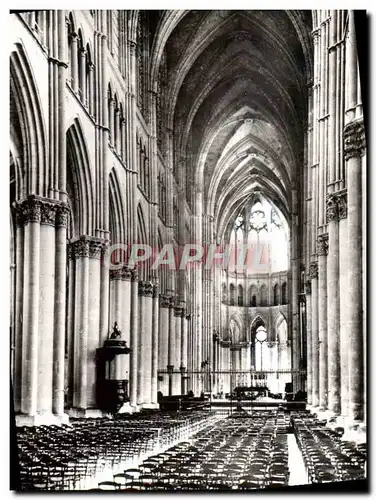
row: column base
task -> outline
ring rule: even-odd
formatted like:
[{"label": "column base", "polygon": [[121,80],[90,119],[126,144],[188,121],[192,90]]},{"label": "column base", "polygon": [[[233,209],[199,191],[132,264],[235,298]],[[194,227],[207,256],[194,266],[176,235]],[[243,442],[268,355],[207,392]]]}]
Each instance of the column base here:
[{"label": "column base", "polygon": [[68,414],[57,415],[50,413],[42,413],[31,416],[31,415],[20,414],[16,415],[16,427],[27,426],[52,425],[58,425],[69,424],[69,418]]},{"label": "column base", "polygon": [[344,433],[341,439],[343,441],[349,441],[354,443],[359,444],[367,443],[367,428],[365,422],[352,422],[347,425]]},{"label": "column base", "polygon": [[310,405],[306,405],[306,409],[310,411],[312,415],[318,415],[316,414],[320,411],[320,407],[318,406]]},{"label": "column base", "polygon": [[135,413],[140,412],[141,408],[139,404],[130,404],[131,408],[133,409],[133,413]]},{"label": "column base", "polygon": [[320,421],[324,421],[324,420],[328,422],[331,417],[332,416],[330,411],[328,409],[324,409],[319,407],[317,413],[316,411],[316,416]]},{"label": "column base", "polygon": [[123,406],[119,409],[118,414],[131,414],[135,412],[136,410],[134,406],[131,406],[129,402],[125,403],[124,402]]},{"label": "column base", "polygon": [[157,403],[143,403],[141,406],[142,409],[159,409],[159,404]]},{"label": "column base", "polygon": [[337,422],[338,414],[334,412],[331,410],[327,410],[326,413],[327,422],[327,426],[333,428],[336,426]]},{"label": "column base", "polygon": [[67,411],[68,415],[73,418],[101,418],[105,417],[109,418],[113,418],[111,414],[98,409],[88,409],[72,408],[68,410]]}]

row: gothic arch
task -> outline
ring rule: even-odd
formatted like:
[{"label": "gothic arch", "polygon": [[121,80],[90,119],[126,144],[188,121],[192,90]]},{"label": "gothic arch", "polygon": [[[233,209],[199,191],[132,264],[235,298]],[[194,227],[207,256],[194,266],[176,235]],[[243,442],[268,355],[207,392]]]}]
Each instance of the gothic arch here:
[{"label": "gothic arch", "polygon": [[240,318],[236,315],[232,315],[229,320],[228,327],[230,335],[232,342],[236,344],[242,341],[243,341],[242,322]]},{"label": "gothic arch", "polygon": [[31,66],[24,48],[21,43],[15,43],[10,56],[10,90],[13,101],[16,107],[23,147],[23,163],[26,167],[25,176],[25,190],[24,195],[31,194],[36,194],[42,196],[47,196],[48,185],[45,180],[47,165],[47,158],[48,150],[45,126],[39,93],[37,87]]},{"label": "gothic arch", "polygon": [[[72,125],[67,129],[67,178],[68,202],[71,208],[74,227],[74,236],[85,235],[92,235],[95,223],[94,219],[93,196],[93,181],[91,172],[87,145],[79,119],[75,118]],[[77,206],[73,201],[77,200]]]},{"label": "gothic arch", "polygon": [[110,222],[111,240],[112,244],[117,243],[126,243],[127,229],[125,223],[127,220],[126,204],[124,198],[124,189],[122,189],[121,182],[116,167],[113,167],[110,172],[109,177],[109,193],[110,215]]},{"label": "gothic arch", "polygon": [[261,314],[257,314],[253,319],[251,322],[250,329],[250,338],[251,342],[254,342],[255,337],[257,329],[261,326],[264,326],[268,333],[271,333],[267,330],[269,330],[269,323]]}]

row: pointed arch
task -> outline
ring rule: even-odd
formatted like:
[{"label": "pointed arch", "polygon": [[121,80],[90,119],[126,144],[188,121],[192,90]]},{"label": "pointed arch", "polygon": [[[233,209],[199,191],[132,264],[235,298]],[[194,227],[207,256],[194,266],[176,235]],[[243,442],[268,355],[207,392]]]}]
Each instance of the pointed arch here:
[{"label": "pointed arch", "polygon": [[123,195],[124,190],[122,188],[120,178],[115,166],[110,170],[109,179],[109,193],[110,215],[110,222],[111,240],[112,244],[121,243],[125,243],[127,231],[125,225],[127,218],[126,204]]},{"label": "pointed arch", "polygon": [[145,218],[140,202],[137,207],[137,242],[141,244],[146,244],[148,243],[147,239],[147,235]]},{"label": "pointed arch", "polygon": [[276,283],[273,287],[273,302],[274,306],[279,305],[280,301],[280,292],[278,283]]},{"label": "pointed arch", "polygon": [[264,283],[261,287],[260,292],[260,305],[264,307],[268,305],[268,300],[267,287]]},{"label": "pointed arch", "polygon": [[258,303],[257,296],[257,288],[255,284],[252,284],[249,289],[249,306],[252,307],[257,307]]},{"label": "pointed arch", "polygon": [[25,175],[25,190],[24,195],[35,194],[47,197],[48,181],[47,177],[48,173],[47,169],[48,147],[45,124],[42,109],[40,97],[31,66],[23,45],[20,43],[15,43],[10,56],[10,90],[12,98],[16,108],[17,118],[19,125],[19,129],[23,147],[23,164],[26,168]]},{"label": "pointed arch", "polygon": [[240,283],[238,286],[238,306],[242,307],[244,304],[244,298],[243,287]]},{"label": "pointed arch", "polygon": [[242,335],[242,323],[241,319],[237,316],[236,315],[232,315],[229,320],[228,326],[230,334],[230,338],[234,344],[237,344],[243,340]]},{"label": "pointed arch", "polygon": [[235,288],[233,283],[231,283],[229,287],[230,296],[229,301],[229,305],[235,305]]},{"label": "pointed arch", "polygon": [[71,207],[72,215],[74,226],[74,236],[78,236],[83,234],[92,235],[94,222],[93,189],[93,183],[88,154],[88,150],[87,145],[79,118],[75,118],[72,125],[67,129],[67,180],[68,202]]}]

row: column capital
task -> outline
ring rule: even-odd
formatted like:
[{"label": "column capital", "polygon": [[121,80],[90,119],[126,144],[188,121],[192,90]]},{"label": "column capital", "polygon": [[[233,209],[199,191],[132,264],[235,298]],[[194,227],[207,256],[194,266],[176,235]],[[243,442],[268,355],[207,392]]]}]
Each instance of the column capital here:
[{"label": "column capital", "polygon": [[174,309],[174,313],[175,317],[183,317],[183,313],[184,311],[183,307],[179,305],[175,305]]},{"label": "column capital", "polygon": [[152,282],[148,281],[140,281],[138,287],[138,295],[141,296],[148,297],[152,297],[153,295],[153,288],[154,286]]},{"label": "column capital", "polygon": [[339,217],[338,208],[338,198],[336,194],[332,193],[327,195],[326,202],[326,215],[327,221],[328,223],[332,221],[338,221],[338,215]]},{"label": "column capital", "polygon": [[345,126],[343,131],[344,147],[344,153],[345,161],[353,157],[359,157],[363,155],[365,151],[366,147],[366,143],[364,123],[363,119],[360,120],[352,121]]},{"label": "column capital", "polygon": [[138,281],[138,276],[137,269],[134,268],[132,271],[131,281],[134,282]]},{"label": "column capital", "polygon": [[309,276],[311,280],[316,279],[318,279],[318,265],[317,261],[314,261],[310,263],[309,268]]},{"label": "column capital", "polygon": [[128,40],[128,44],[130,51],[131,55],[135,55],[136,54],[137,44],[134,40]]},{"label": "column capital", "polygon": [[338,202],[338,216],[339,220],[347,218],[347,190],[345,189],[336,193]]},{"label": "column capital", "polygon": [[317,238],[317,254],[320,256],[325,256],[328,254],[329,242],[328,234],[326,232],[325,234],[319,235]]},{"label": "column capital", "polygon": [[59,200],[46,198],[35,195],[31,195],[20,201],[14,202],[13,208],[16,218],[16,225],[21,226],[27,225],[30,222],[38,222],[43,225],[66,227],[68,222],[69,210],[69,206],[65,203]]},{"label": "column capital", "polygon": [[67,227],[70,213],[70,209],[68,205],[64,203],[58,206],[56,214],[56,226],[59,227]]},{"label": "column capital", "polygon": [[126,281],[130,281],[132,278],[133,269],[127,266],[122,266],[121,268],[117,269],[110,269],[110,279],[111,281],[116,280]]},{"label": "column capital", "polygon": [[159,303],[161,308],[168,308],[170,307],[171,297],[167,295],[161,294],[159,296]]},{"label": "column capital", "polygon": [[107,250],[108,242],[100,238],[85,235],[81,235],[79,238],[71,240],[68,252],[69,258],[73,258],[88,257],[98,259],[100,259]]}]

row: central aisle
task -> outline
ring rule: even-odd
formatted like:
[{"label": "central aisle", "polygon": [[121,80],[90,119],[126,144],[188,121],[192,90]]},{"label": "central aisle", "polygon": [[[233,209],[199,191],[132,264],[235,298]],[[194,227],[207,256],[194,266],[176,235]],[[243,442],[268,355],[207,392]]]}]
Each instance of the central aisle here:
[{"label": "central aisle", "polygon": [[295,434],[287,434],[288,454],[288,465],[290,473],[289,480],[289,486],[308,484],[308,475],[303,459],[301,452],[299,449],[296,439]]}]

